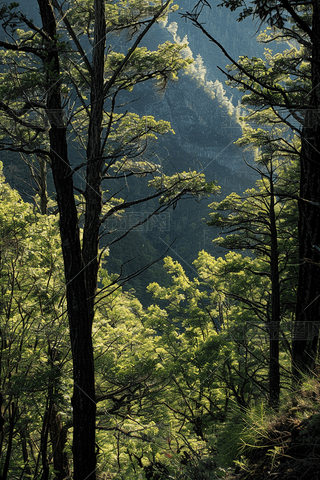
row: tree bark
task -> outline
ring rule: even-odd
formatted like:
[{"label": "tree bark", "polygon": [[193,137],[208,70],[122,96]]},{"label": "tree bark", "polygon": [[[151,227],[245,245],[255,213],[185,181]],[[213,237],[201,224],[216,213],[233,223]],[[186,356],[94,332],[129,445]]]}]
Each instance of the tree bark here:
[{"label": "tree bark", "polygon": [[91,107],[88,134],[87,152],[86,187],[85,193],[86,205],[85,218],[83,236],[83,257],[85,266],[86,284],[88,295],[88,304],[89,314],[93,321],[94,313],[94,302],[97,286],[97,277],[99,265],[98,255],[99,243],[99,235],[100,219],[102,207],[102,200],[101,181],[104,162],[102,158],[103,150],[101,143],[101,137],[103,116],[104,98],[103,90],[104,80],[105,41],[106,33],[105,10],[105,5],[103,0],[94,0],[94,6],[95,22],[93,56],[92,62],[91,93],[90,103]]},{"label": "tree bark", "polygon": [[269,365],[269,406],[277,410],[279,406],[280,390],[280,377],[279,354],[279,330],[281,317],[280,302],[279,266],[278,241],[278,237],[276,221],[275,206],[274,180],[273,177],[273,168],[271,163],[270,179],[270,205],[269,216],[270,226],[271,246],[270,261],[271,283],[271,327],[269,331],[270,352]]},{"label": "tree bark", "polygon": [[52,405],[49,428],[50,428],[50,436],[52,445],[53,455],[53,464],[55,472],[56,472],[54,480],[62,480],[70,476],[70,472],[68,458],[64,450],[65,444],[66,446],[68,428],[62,425],[61,417],[58,412],[56,405]]},{"label": "tree bark", "polygon": [[50,345],[48,350],[49,363],[51,367],[52,378],[49,379],[48,391],[49,407],[48,430],[49,430],[52,447],[53,467],[54,465],[55,476],[54,480],[63,480],[71,475],[70,471],[68,457],[64,449],[67,439],[68,425],[63,426],[58,407],[55,400],[60,389],[61,369],[58,364],[60,355],[58,348],[50,348]]},{"label": "tree bark", "polygon": [[4,463],[2,474],[0,472],[0,480],[7,480],[9,471],[9,468],[13,446],[14,431],[15,429],[17,412],[17,408],[16,404],[12,401],[9,407],[8,412],[8,420],[9,425],[8,432],[7,449],[5,458]]},{"label": "tree bark", "polygon": [[61,105],[60,84],[60,69],[57,42],[56,22],[54,12],[50,0],[38,0],[43,27],[51,40],[47,48],[47,58],[44,65],[48,72],[47,85],[47,112],[51,126],[49,133],[50,145],[50,155],[60,217],[60,231],[65,273],[67,304],[73,365],[73,375],[74,385],[72,402],[73,408],[73,440],[74,480],[95,480],[96,461],[95,452],[95,415],[96,411],[94,381],[94,369],[92,339],[91,334],[92,320],[89,316],[88,310],[84,268],[81,249],[78,221],[73,188],[73,177],[68,157],[67,138],[67,130],[63,120],[63,113]]},{"label": "tree bark", "polygon": [[320,272],[319,264],[319,255],[312,246],[320,246],[320,181],[320,113],[319,109],[320,91],[320,39],[318,27],[320,22],[320,0],[314,0],[313,5],[313,16],[312,25],[313,39],[311,71],[312,75],[312,86],[308,108],[305,114],[303,130],[300,161],[301,167],[299,213],[299,278],[297,295],[296,318],[292,345],[293,351],[293,373],[295,378],[299,378],[301,374],[310,372],[314,367],[317,355],[319,326],[320,292],[319,276]]}]

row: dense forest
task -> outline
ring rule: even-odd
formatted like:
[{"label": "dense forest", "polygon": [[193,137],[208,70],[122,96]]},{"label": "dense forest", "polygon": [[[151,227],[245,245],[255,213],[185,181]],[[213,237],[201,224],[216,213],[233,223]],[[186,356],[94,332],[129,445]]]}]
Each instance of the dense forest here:
[{"label": "dense forest", "polygon": [[[320,159],[320,120],[317,109],[320,96],[320,2],[222,0],[221,4],[204,0],[175,5],[171,1],[37,0],[33,2],[0,3],[0,146],[2,162],[0,176],[0,480],[209,479],[320,479],[319,349]],[[240,32],[241,45],[232,31]]]}]

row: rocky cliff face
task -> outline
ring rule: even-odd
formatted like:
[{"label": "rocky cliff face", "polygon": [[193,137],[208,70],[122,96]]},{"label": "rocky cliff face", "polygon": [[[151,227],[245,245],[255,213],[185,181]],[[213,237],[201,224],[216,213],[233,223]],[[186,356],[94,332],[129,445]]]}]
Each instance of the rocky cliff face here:
[{"label": "rocky cliff face", "polygon": [[[242,151],[233,144],[241,135],[241,128],[236,119],[236,110],[229,101],[227,105],[217,99],[217,94],[214,99],[201,85],[197,85],[196,80],[184,75],[176,85],[172,85],[168,90],[163,101],[164,112],[169,109],[172,126],[176,134],[176,140],[181,150],[182,155],[187,155],[193,158],[190,168],[202,166],[206,175],[216,174],[214,167],[216,163],[230,170],[232,174],[243,175],[247,176],[249,184],[251,173],[243,162]],[[219,174],[215,179],[219,181]]]},{"label": "rocky cliff face", "polygon": [[[177,170],[195,170],[203,171],[209,180],[215,180],[226,187],[225,194],[234,190],[240,192],[252,185],[255,179],[254,175],[244,162],[242,150],[233,144],[241,135],[241,128],[237,120],[239,109],[232,104],[225,94],[222,84],[218,81],[208,87],[202,82],[200,77],[189,74],[180,74],[179,81],[169,85],[162,97],[160,97],[146,85],[136,90],[137,101],[134,105],[135,111],[141,115],[151,115],[158,119],[169,120],[176,135],[169,135],[159,140],[159,155],[165,165],[169,163],[174,164]],[[253,154],[246,152],[247,161],[252,161]],[[231,179],[235,176],[242,180],[235,183]],[[224,181],[228,177],[229,185]]]},{"label": "rocky cliff face", "polygon": [[[135,91],[139,99],[135,105],[137,113],[147,114],[170,121],[176,135],[174,140],[167,137],[164,141],[169,152],[173,143],[176,154],[180,158],[189,158],[191,162],[188,168],[203,167],[205,175],[213,176],[221,185],[226,183],[224,177],[227,171],[229,179],[234,175],[243,179],[236,187],[237,192],[252,185],[255,179],[253,172],[246,165],[243,159],[243,151],[233,144],[241,135],[241,128],[237,120],[241,113],[239,103],[240,96],[238,92],[224,85],[225,76],[216,66],[224,67],[228,61],[215,45],[209,42],[207,38],[189,22],[185,22],[179,13],[192,10],[193,0],[185,0],[180,11],[169,15],[168,21],[158,25],[145,41],[146,46],[155,50],[158,44],[168,40],[187,45],[182,54],[195,60],[185,73],[180,73],[178,82],[171,83],[161,98],[151,91],[150,85],[141,86]],[[235,20],[235,15],[227,10],[216,7],[217,2],[213,2],[212,10],[206,9],[206,27],[229,52],[235,59],[241,54],[262,55],[263,47],[252,38],[256,31],[256,26],[249,20],[240,25]],[[246,160],[250,162],[254,159],[252,152],[246,152]],[[217,164],[224,170],[223,178],[216,168]],[[231,180],[228,191],[234,190],[235,186]]]}]

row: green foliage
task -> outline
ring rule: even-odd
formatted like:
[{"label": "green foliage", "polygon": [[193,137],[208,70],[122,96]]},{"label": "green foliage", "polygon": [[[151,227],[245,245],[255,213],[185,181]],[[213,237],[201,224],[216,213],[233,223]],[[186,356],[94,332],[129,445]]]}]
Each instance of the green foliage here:
[{"label": "green foliage", "polygon": [[[235,395],[239,403],[246,403],[251,396],[246,373],[254,366],[241,358],[241,346],[235,342],[250,342],[250,329],[253,335],[252,341],[256,343],[256,352],[259,357],[260,342],[253,332],[256,326],[252,316],[249,324],[249,316],[238,302],[226,301],[226,290],[234,285],[234,291],[248,288],[253,283],[244,275],[243,262],[240,267],[241,255],[230,253],[227,259],[215,259],[205,252],[201,252],[195,263],[200,277],[192,281],[186,278],[181,266],[169,258],[165,260],[165,265],[172,277],[172,287],[161,287],[154,282],[149,288],[165,307],[155,306],[149,308],[149,323],[161,334],[157,339],[164,349],[164,359],[171,358],[176,359],[174,372],[183,377],[194,393],[204,391],[213,404],[222,412],[225,399],[225,391],[230,389],[229,395]],[[244,384],[238,389],[240,376]],[[237,385],[233,383],[238,375]],[[255,285],[256,291],[260,287]],[[213,417],[219,413],[212,413]]]},{"label": "green foliage", "polygon": [[[70,368],[70,361],[65,310],[64,291],[63,265],[57,227],[57,219],[53,216],[47,217],[34,213],[31,205],[23,202],[17,193],[6,184],[1,173],[0,210],[1,250],[0,273],[1,305],[0,312],[1,356],[1,391],[3,398],[2,410],[4,417],[4,427],[1,448],[0,471],[9,459],[9,478],[19,478],[23,471],[36,473],[39,467],[38,463],[41,458],[41,433],[46,424],[45,413],[48,406],[47,401],[54,402],[59,410],[64,410],[65,423],[70,422],[71,414],[69,408],[72,384],[68,375],[62,375],[63,370],[67,373]],[[13,454],[10,449],[10,442],[14,445]],[[37,448],[37,454],[33,449],[32,444]],[[21,443],[26,446],[21,451]]]},{"label": "green foliage", "polygon": [[[159,309],[153,305],[147,313],[130,293],[122,293],[114,278],[109,276],[104,268],[100,270],[100,289],[96,301],[96,321],[93,327],[93,338],[95,355],[97,418],[98,469],[120,479],[122,475],[138,479],[151,468],[156,472],[175,474],[184,462],[188,462],[184,468],[191,478],[202,468],[204,472],[210,471],[211,446],[206,446],[205,438],[214,440],[210,417],[214,414],[211,396],[223,404],[223,393],[201,397],[204,405],[198,404],[197,391],[210,371],[210,365],[205,365],[204,372],[200,371],[205,355],[204,342],[213,327],[205,326],[205,320],[197,302],[204,298],[204,294],[199,291],[191,303],[192,322],[182,337],[184,345],[177,356],[174,351],[175,334],[167,347],[168,336],[159,337],[160,324],[156,328],[152,325]],[[52,438],[43,450],[43,430],[52,428],[47,416],[50,405],[58,411],[60,428],[70,432],[63,449],[69,462],[71,453],[72,413],[69,407],[72,389],[70,376],[71,364],[65,311],[64,282],[62,275],[62,259],[55,216],[42,216],[34,212],[2,179],[0,208],[1,242],[1,270],[0,281],[2,297],[1,308],[1,390],[3,397],[4,433],[0,466],[3,470],[6,454],[10,460],[10,478],[18,478],[23,470],[30,476],[41,474],[41,462],[48,456],[50,472],[53,468],[52,455],[54,447]],[[189,288],[190,284],[177,264],[168,263],[170,273],[175,275],[177,288]],[[181,361],[189,362],[188,347],[192,344],[196,348],[190,369],[181,375]],[[205,336],[194,344],[193,335],[202,331]],[[193,410],[191,416],[184,402],[191,403]],[[14,421],[15,429],[12,437],[9,423]],[[11,435],[15,451],[9,449]],[[189,399],[189,384],[194,385]],[[207,384],[204,392],[210,392]]]},{"label": "green foliage", "polygon": [[[57,112],[47,112],[44,99],[48,86],[48,76],[52,79],[53,72],[51,66],[45,63],[46,49],[43,45],[43,35],[36,33],[32,30],[18,28],[14,29],[14,37],[19,49],[10,49],[0,50],[1,62],[5,67],[1,75],[0,95],[2,103],[0,125],[2,145],[12,144],[10,137],[15,138],[16,149],[24,149],[26,153],[46,149],[50,124],[61,120]],[[80,148],[84,145],[87,133],[86,128],[90,119],[90,108],[87,96],[88,87],[91,81],[91,73],[83,48],[74,35],[79,29],[91,39],[93,23],[93,2],[77,2],[76,6],[63,13],[66,23],[61,22],[54,48],[60,50],[62,70],[69,73],[58,79],[54,88],[59,88],[65,100],[64,104],[65,114],[63,122],[75,135],[74,140]],[[138,47],[133,50],[124,67],[119,72],[108,87],[109,81],[117,71],[125,58],[125,54],[109,50],[104,64],[106,89],[106,98],[116,95],[122,90],[132,90],[136,84],[153,79],[162,86],[168,82],[177,79],[177,72],[190,64],[191,60],[182,58],[180,53],[184,46],[166,42],[153,52],[144,47]],[[139,119],[137,115],[130,113],[116,115],[113,110],[105,115],[106,141],[110,132],[109,142],[105,141],[107,155],[118,154],[122,147],[129,152],[129,146],[155,137],[155,133],[163,134],[171,130],[168,122],[156,121],[150,116]],[[129,8],[123,2],[117,5],[107,4],[106,13],[108,35],[113,32],[130,31],[134,34],[159,10],[159,4],[142,1],[132,1]],[[70,101],[75,93],[78,97],[79,102]],[[140,145],[140,154],[145,147]],[[20,24],[24,25],[21,17]],[[11,82],[14,75],[15,81]]]},{"label": "green foliage", "polygon": [[[131,90],[134,85],[143,81],[147,78],[153,78],[159,82],[159,87],[164,81],[164,86],[169,81],[177,80],[176,72],[182,68],[186,68],[193,61],[190,59],[182,59],[180,53],[185,46],[175,44],[167,41],[163,45],[159,45],[158,50],[153,52],[148,51],[146,47],[136,48],[127,64],[125,71],[118,76],[115,86],[117,89],[121,88]],[[105,67],[107,74],[106,80],[108,81],[124,59],[126,55],[114,52],[107,56],[107,61]]]},{"label": "green foliage", "polygon": [[164,175],[149,181],[149,186],[162,190],[166,193],[160,197],[160,204],[166,204],[171,202],[175,197],[179,197],[187,193],[199,196],[208,196],[212,193],[218,193],[220,187],[217,186],[215,182],[206,183],[205,181],[204,174],[200,174],[195,171],[191,172],[183,172],[170,176]]},{"label": "green foliage", "polygon": [[[300,169],[299,165],[300,143],[298,123],[302,123],[302,119],[297,112],[290,109],[291,105],[299,105],[302,99],[300,95],[301,87],[309,88],[309,74],[301,57],[301,53],[294,47],[272,56],[271,49],[265,49],[265,59],[242,57],[236,62],[228,66],[228,83],[245,93],[241,102],[245,109],[245,115],[239,118],[242,123],[242,137],[235,143],[255,152],[255,163],[248,165],[259,174],[260,180],[256,182],[256,188],[245,191],[241,196],[233,193],[221,202],[210,204],[214,211],[209,225],[221,228],[221,236],[214,241],[225,248],[249,252],[255,257],[244,269],[259,288],[252,294],[249,284],[235,294],[231,287],[226,296],[238,299],[246,305],[248,310],[255,313],[267,330],[273,325],[274,331],[268,330],[270,334],[269,367],[269,380],[270,404],[279,402],[280,382],[280,361],[288,362],[285,352],[289,353],[288,327],[292,322],[295,305],[295,292],[297,284],[298,246],[298,193]],[[284,41],[287,30],[284,32],[276,30],[270,36],[265,32],[260,36],[261,40],[267,43],[278,36]],[[279,341],[283,342],[279,350]]]},{"label": "green foliage", "polygon": [[[108,33],[119,34],[124,31],[128,31],[129,37],[137,33],[146,22],[155,14],[159,11],[159,2],[152,3],[147,0],[131,0],[128,2],[122,0],[115,4],[110,1],[106,2],[106,24]],[[94,17],[93,12],[93,0],[84,0],[78,1],[68,11],[68,19],[71,24],[74,25],[78,36],[85,34],[92,42]],[[178,8],[177,5],[171,5],[169,9],[164,12],[159,19],[165,19],[169,11],[174,11]]]},{"label": "green foliage", "polygon": [[[268,324],[272,315],[272,225],[276,225],[277,263],[280,273],[282,334],[286,336],[293,309],[292,291],[295,287],[296,239],[296,196],[297,161],[300,145],[299,138],[288,131],[289,121],[284,121],[275,105],[298,102],[309,84],[307,66],[301,59],[302,52],[292,48],[275,55],[266,49],[265,59],[242,57],[237,66],[229,67],[230,83],[249,93],[242,101],[248,109],[242,119],[243,135],[237,144],[257,150],[254,168],[262,175],[255,188],[245,192],[243,196],[232,194],[221,202],[212,204],[215,211],[209,224],[223,228],[218,244],[233,250],[219,259],[201,251],[194,263],[196,278],[188,278],[181,265],[170,258],[165,258],[165,267],[170,283],[164,286],[154,282],[147,288],[156,302],[145,311],[131,292],[122,292],[116,277],[101,269],[92,330],[95,358],[98,472],[114,478],[168,477],[183,478],[211,478],[215,453],[221,468],[227,466],[235,454],[250,457],[250,451],[260,448],[261,437],[270,441],[266,426],[270,419],[260,397],[268,397]],[[44,434],[52,428],[54,411],[59,419],[60,431],[71,432],[71,362],[67,336],[62,260],[55,216],[41,217],[3,182],[0,211],[1,247],[0,282],[1,294],[1,387],[4,397],[3,411],[5,422],[0,465],[3,471],[6,455],[10,458],[10,476],[17,479],[26,473],[34,478],[42,474],[40,465],[47,462],[53,472],[54,439],[44,441]],[[167,42],[152,53],[143,47],[134,49],[130,56],[110,49],[104,58],[105,104],[102,125],[102,180],[116,180],[151,175],[148,185],[160,200],[160,209],[173,205],[183,195],[207,196],[218,191],[216,184],[205,184],[204,175],[189,171],[169,176],[146,153],[151,142],[161,135],[172,131],[168,122],[122,110],[116,111],[116,99],[121,90],[125,96],[139,83],[151,79],[162,86],[191,62],[180,57],[184,46]],[[1,124],[3,145],[26,152],[49,153],[49,127],[57,118],[42,102],[53,67],[46,62],[43,36],[12,26],[19,50],[2,53],[2,61],[8,67],[1,75]],[[61,91],[65,116],[58,119],[61,127],[67,129],[77,147],[86,148],[92,107],[87,99],[92,73],[66,21],[65,26],[51,43],[61,54],[61,64],[68,73],[53,86]],[[160,5],[142,1],[106,5],[107,31],[114,35],[124,31],[132,37]],[[83,1],[65,14],[79,37],[85,33],[91,43],[93,28],[92,1]],[[102,220],[119,213],[131,203],[118,199],[112,191],[101,212]],[[284,340],[280,357],[282,366],[288,368],[287,344]],[[64,444],[67,467],[71,454],[71,440],[67,437]],[[80,224],[85,196],[78,197]],[[82,169],[85,163],[76,166],[73,174]]]},{"label": "green foliage", "polygon": [[302,479],[307,467],[309,476],[316,479],[319,471],[315,453],[319,447],[319,419],[317,407],[319,392],[319,383],[317,379],[303,376],[303,380],[297,391],[289,390],[281,402],[280,411],[276,414],[263,403],[251,407],[244,412],[238,412],[234,411],[226,423],[218,442],[219,454],[217,458],[217,463],[228,466],[233,461],[240,469],[240,474],[244,475],[249,479],[258,479],[268,471],[268,475],[276,477],[288,473]]},{"label": "green foliage", "polygon": [[[174,472],[176,462],[185,457],[201,458],[205,442],[196,415],[191,423],[182,427],[173,446],[170,430],[178,430],[182,420],[169,417],[165,399],[176,392],[167,388],[171,381],[171,366],[167,369],[161,362],[161,347],[155,344],[156,331],[147,324],[147,316],[138,301],[129,294],[122,293],[116,278],[102,271],[100,289],[96,298],[94,289],[88,294],[88,283],[95,284],[95,277],[90,275],[92,260],[99,250],[85,251],[87,227],[98,228],[110,216],[148,199],[120,200],[118,195],[123,187],[129,189],[126,177],[150,175],[151,198],[160,198],[160,207],[155,207],[157,214],[174,204],[185,194],[201,196],[217,190],[215,184],[207,185],[202,174],[192,172],[166,176],[159,165],[150,160],[148,148],[158,135],[172,132],[169,122],[127,112],[126,98],[131,102],[130,92],[139,83],[152,79],[158,89],[177,78],[177,72],[192,63],[180,55],[185,46],[167,42],[154,51],[126,42],[123,34],[119,36],[120,52],[103,47],[105,36],[96,45],[93,1],[70,3],[66,11],[55,2],[57,32],[49,36],[46,23],[40,29],[18,11],[3,10],[11,27],[10,43],[2,44],[1,62],[4,66],[1,74],[0,131],[1,148],[44,158],[51,164],[56,184],[61,230],[69,231],[63,214],[64,194],[68,192],[78,207],[77,227],[84,223],[82,246],[77,240],[72,246],[90,260],[85,266],[87,276],[84,282],[83,265],[72,265],[65,248],[68,241],[62,243],[66,279],[72,268],[80,267],[77,274],[64,286],[62,256],[57,238],[58,226],[55,215],[43,217],[34,213],[30,207],[17,198],[17,204],[26,210],[31,217],[21,216],[23,238],[18,238],[20,251],[7,249],[5,254],[14,256],[3,276],[4,317],[0,327],[4,338],[1,358],[6,369],[3,378],[5,428],[1,466],[5,477],[8,464],[11,478],[25,476],[48,478],[56,470],[69,477],[72,427],[77,428],[76,416],[81,409],[77,403],[79,391],[84,392],[78,380],[75,358],[80,356],[72,341],[72,360],[70,355],[66,324],[65,287],[71,334],[78,340],[78,326],[89,319],[81,316],[79,305],[91,304],[96,309],[92,332],[95,361],[96,397],[98,408],[96,424],[99,468],[101,472],[109,471],[112,476],[138,478],[152,469],[163,474]],[[107,38],[123,32],[135,43],[138,30],[152,24],[154,15],[163,10],[158,19],[164,18],[168,11],[161,2],[138,2],[106,4]],[[57,151],[69,137],[80,155],[87,154],[83,164],[78,160],[69,174],[81,184],[83,171],[88,187],[86,193],[76,185],[80,195],[73,196],[73,183],[69,183],[71,191],[63,192],[58,181],[61,160],[68,166],[68,151],[59,156]],[[102,49],[99,65],[86,54],[88,42]],[[78,280],[87,296],[75,299],[70,293]],[[100,185],[110,180],[116,185],[113,190]],[[71,232],[72,242],[79,236],[76,228]],[[194,427],[199,432],[200,440],[193,438]],[[79,438],[75,434],[73,444],[74,452]],[[10,229],[10,241],[18,235]],[[100,78],[99,99],[95,98]],[[99,239],[88,236],[93,245]],[[94,422],[92,422],[91,435],[94,440]],[[65,208],[72,211],[72,200]],[[72,363],[74,384],[70,380]],[[70,409],[71,389],[74,403]],[[104,198],[96,199],[104,190]],[[4,201],[1,208],[9,208]]]}]

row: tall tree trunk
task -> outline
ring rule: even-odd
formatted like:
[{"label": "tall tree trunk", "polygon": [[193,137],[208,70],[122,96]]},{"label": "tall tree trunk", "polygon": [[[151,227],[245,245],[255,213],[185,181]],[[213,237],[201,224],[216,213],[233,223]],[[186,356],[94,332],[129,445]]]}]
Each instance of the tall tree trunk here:
[{"label": "tall tree trunk", "polygon": [[38,184],[40,200],[40,212],[43,216],[47,214],[48,201],[47,186],[47,160],[44,156],[38,155],[37,157],[39,164],[39,173]]},{"label": "tall tree trunk", "polygon": [[270,352],[269,365],[269,404],[272,408],[277,409],[279,405],[280,389],[280,378],[279,355],[279,338],[280,316],[280,295],[279,272],[278,238],[276,222],[273,170],[271,165],[270,180],[270,207],[269,214],[271,241],[271,248],[270,263],[272,292],[271,294],[272,298],[271,313],[271,327],[269,331]]},{"label": "tall tree trunk", "polygon": [[320,284],[319,280],[320,270],[318,264],[320,255],[314,251],[313,246],[320,246],[320,154],[320,113],[319,109],[320,91],[320,38],[319,34],[320,14],[320,0],[314,0],[313,4],[312,39],[313,44],[312,53],[312,88],[310,92],[309,108],[306,110],[302,135],[301,158],[300,196],[299,207],[299,279],[297,296],[296,319],[293,340],[293,373],[295,378],[299,378],[302,372],[309,372],[313,369],[316,359],[318,344],[318,332],[320,305]]},{"label": "tall tree trunk", "polygon": [[86,178],[87,182],[85,193],[86,205],[85,218],[83,236],[83,257],[85,266],[86,284],[88,295],[88,303],[89,315],[93,320],[94,314],[94,301],[97,285],[97,278],[99,263],[98,258],[99,236],[100,218],[102,207],[102,199],[101,182],[103,165],[101,139],[104,101],[104,96],[103,92],[104,80],[105,42],[106,33],[105,10],[105,5],[104,0],[94,0],[95,25],[94,30],[94,41],[91,77],[91,94],[90,103],[91,107],[88,133]]},{"label": "tall tree trunk", "polygon": [[7,480],[8,476],[9,468],[13,446],[13,440],[17,414],[17,407],[13,401],[10,404],[8,411],[8,419],[9,427],[7,444],[7,448],[2,474],[0,472],[0,480]]},{"label": "tall tree trunk", "polygon": [[56,396],[59,395],[61,375],[61,369],[58,363],[60,354],[58,348],[51,348],[50,345],[48,355],[51,368],[52,377],[50,378],[48,387],[49,411],[48,425],[52,447],[53,464],[55,473],[55,480],[62,480],[70,476],[70,471],[68,457],[64,449],[67,440],[68,426],[69,425],[63,426],[58,407],[55,401]]},{"label": "tall tree trunk", "polygon": [[24,469],[23,471],[26,475],[27,476],[31,477],[32,474],[31,469],[29,463],[29,455],[27,443],[28,427],[23,427],[23,426],[19,428],[20,441],[21,441],[22,454],[24,465]]},{"label": "tall tree trunk", "polygon": [[61,419],[61,416],[58,412],[58,407],[54,404],[51,409],[50,426],[49,424],[50,432],[50,437],[52,445],[53,455],[53,464],[55,472],[55,480],[62,480],[70,476],[70,472],[68,459],[67,454],[63,451],[66,444],[68,428],[63,426]]},{"label": "tall tree trunk", "polygon": [[48,43],[48,54],[45,66],[48,72],[47,92],[47,112],[51,125],[49,133],[52,170],[60,216],[60,231],[66,283],[66,292],[72,354],[73,360],[73,375],[74,385],[72,402],[73,408],[73,438],[74,480],[94,480],[96,467],[95,446],[95,415],[96,411],[94,381],[94,369],[92,339],[91,333],[92,321],[88,312],[84,267],[81,250],[77,212],[74,197],[72,172],[69,161],[66,135],[67,131],[63,121],[60,92],[60,70],[57,42],[55,15],[50,0],[38,0],[44,30],[51,39]]},{"label": "tall tree trunk", "polygon": [[41,480],[49,480],[49,472],[48,449],[48,441],[49,423],[49,419],[51,415],[51,403],[48,396],[46,400],[46,406],[43,419],[42,425],[40,445],[40,449],[39,454],[41,457],[42,471]]}]

